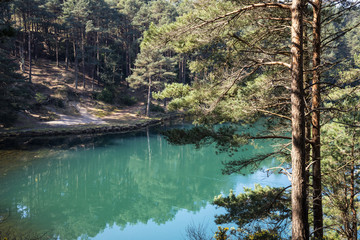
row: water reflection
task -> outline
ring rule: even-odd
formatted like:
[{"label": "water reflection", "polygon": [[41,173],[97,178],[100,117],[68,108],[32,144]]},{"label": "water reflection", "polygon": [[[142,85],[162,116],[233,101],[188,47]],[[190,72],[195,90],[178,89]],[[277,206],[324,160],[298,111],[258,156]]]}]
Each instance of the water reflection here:
[{"label": "water reflection", "polygon": [[9,216],[4,223],[0,224],[0,228],[12,227],[21,232],[32,231],[44,233],[48,236],[56,236],[62,239],[75,239],[81,236],[93,237],[111,226],[117,226],[122,229],[129,225],[153,223],[162,224],[171,221],[180,210],[185,209],[192,212],[197,212],[209,204],[215,195],[225,192],[237,185],[237,177],[221,175],[221,161],[228,157],[224,155],[214,155],[214,150],[210,147],[196,150],[191,146],[171,146],[158,134],[145,132],[139,135],[124,137],[109,136],[96,139],[91,143],[87,142],[86,147],[78,145],[69,150],[52,152],[49,156],[30,161],[26,161],[10,171],[1,165],[1,171],[0,209],[9,211]]}]

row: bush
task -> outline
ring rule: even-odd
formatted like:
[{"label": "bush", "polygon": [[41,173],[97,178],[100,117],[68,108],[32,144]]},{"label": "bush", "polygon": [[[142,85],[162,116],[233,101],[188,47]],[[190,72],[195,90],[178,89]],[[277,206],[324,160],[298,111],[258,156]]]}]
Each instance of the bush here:
[{"label": "bush", "polygon": [[39,104],[43,104],[48,100],[47,96],[46,96],[41,93],[36,93],[35,98],[36,102]]},{"label": "bush", "polygon": [[121,102],[119,103],[127,106],[131,106],[137,103],[137,99],[135,97],[126,95],[122,95],[124,96],[121,96],[119,100]]},{"label": "bush", "polygon": [[151,104],[150,107],[150,111],[152,112],[156,112],[165,113],[165,112],[164,108],[158,105],[155,105]]},{"label": "bush", "polygon": [[113,103],[114,97],[113,89],[109,88],[110,87],[105,87],[101,92],[96,95],[96,99],[107,103]]}]

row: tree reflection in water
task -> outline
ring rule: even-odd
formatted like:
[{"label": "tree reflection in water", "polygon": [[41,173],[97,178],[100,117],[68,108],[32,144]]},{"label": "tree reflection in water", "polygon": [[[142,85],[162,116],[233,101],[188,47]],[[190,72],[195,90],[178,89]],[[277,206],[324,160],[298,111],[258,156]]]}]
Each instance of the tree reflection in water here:
[{"label": "tree reflection in water", "polygon": [[[117,226],[123,229],[129,225],[152,222],[162,224],[172,221],[181,208],[193,212],[198,212],[212,201],[213,197],[234,187],[237,183],[237,177],[221,175],[221,161],[227,159],[227,155],[215,155],[213,147],[207,147],[196,151],[193,146],[171,146],[157,133],[146,131],[133,136],[124,136],[113,135],[93,138],[89,142],[66,147],[71,149],[54,152],[48,156],[26,162],[0,176],[1,186],[0,194],[1,198],[0,209],[9,209],[10,215],[6,222],[0,224],[0,228],[12,227],[22,232],[33,231],[59,237],[63,239],[75,239],[81,236],[93,237],[111,226]],[[5,167],[0,164],[0,169],[4,172]],[[250,149],[249,154],[256,150]]]}]

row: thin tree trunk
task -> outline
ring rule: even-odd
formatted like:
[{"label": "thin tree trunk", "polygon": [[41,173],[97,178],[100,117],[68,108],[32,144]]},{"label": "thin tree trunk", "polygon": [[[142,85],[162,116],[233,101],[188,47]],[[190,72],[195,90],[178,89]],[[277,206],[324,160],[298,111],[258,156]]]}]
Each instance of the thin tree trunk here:
[{"label": "thin tree trunk", "polygon": [[85,46],[84,48],[85,43],[84,42],[85,40],[84,33],[85,35],[84,30],[81,34],[82,38],[81,45],[82,61],[82,70],[83,78],[82,76],[83,82],[83,87],[85,90],[86,85],[85,78]]},{"label": "thin tree trunk", "polygon": [[186,58],[185,60],[186,56],[183,56],[182,61],[182,83],[185,84],[186,80]]},{"label": "thin tree trunk", "polygon": [[96,44],[97,48],[96,57],[97,61],[96,66],[96,76],[99,84],[100,76],[99,78],[100,73],[99,75],[100,69],[99,70],[100,62],[100,54],[99,39],[99,34],[97,31],[96,36]]},{"label": "thin tree trunk", "polygon": [[96,65],[93,65],[92,74],[92,91],[94,91],[95,79],[95,77]]},{"label": "thin tree trunk", "polygon": [[75,86],[76,90],[78,86],[78,60],[77,51],[76,42],[74,41],[76,41],[74,38],[73,43],[74,52],[75,68]]},{"label": "thin tree trunk", "polygon": [[65,57],[66,71],[68,70],[69,64],[69,38],[67,34],[66,44]]},{"label": "thin tree trunk", "polygon": [[21,57],[20,62],[20,66],[22,73],[25,73],[25,53],[26,37],[27,27],[26,20],[26,16],[24,12],[23,11],[22,16],[24,30],[22,35],[23,39],[21,45],[21,50],[20,55]]},{"label": "thin tree trunk", "polygon": [[319,109],[321,100],[320,95],[320,70],[321,38],[321,19],[320,21],[321,14],[321,10],[322,0],[314,0],[313,9],[313,62],[312,95],[312,126],[313,124],[312,133],[312,138],[314,143],[312,148],[313,158],[313,205],[314,227],[314,239],[323,239],[323,222],[322,199],[321,167],[320,142],[320,113]]},{"label": "thin tree trunk", "polygon": [[31,48],[31,32],[29,28],[28,45],[28,53],[29,69],[28,76],[30,84],[32,81],[32,63]]},{"label": "thin tree trunk", "polygon": [[56,27],[55,28],[55,40],[56,38],[55,46],[56,50],[55,48],[56,54],[56,66],[59,67],[59,46],[58,31]]},{"label": "thin tree trunk", "polygon": [[149,79],[148,92],[147,101],[146,112],[146,116],[149,117],[150,113],[151,96],[151,92],[152,80],[150,76]]},{"label": "thin tree trunk", "polygon": [[24,51],[24,44],[23,40],[20,44],[20,69],[22,73],[25,73],[25,58],[24,54],[25,56]]},{"label": "thin tree trunk", "polygon": [[291,38],[292,42],[291,51],[292,55],[291,70],[291,80],[292,130],[292,149],[291,153],[292,165],[292,193],[291,197],[292,213],[292,240],[302,240],[306,239],[306,221],[307,217],[306,196],[305,156],[306,158],[305,145],[305,128],[304,99],[303,76],[303,20],[304,0],[293,0],[291,8],[292,25],[291,28]]}]

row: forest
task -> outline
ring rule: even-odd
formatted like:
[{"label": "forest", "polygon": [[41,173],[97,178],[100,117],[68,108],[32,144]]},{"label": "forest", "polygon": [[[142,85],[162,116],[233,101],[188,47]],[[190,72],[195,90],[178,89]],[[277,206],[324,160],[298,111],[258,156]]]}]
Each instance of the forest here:
[{"label": "forest", "polygon": [[[291,229],[291,239],[357,239],[359,223],[360,113],[360,0],[286,0],[282,1],[234,0],[0,0],[0,126],[7,128],[17,121],[18,113],[36,112],[41,115],[40,107],[50,101],[59,108],[64,104],[64,98],[46,98],[33,83],[34,75],[32,69],[41,63],[48,62],[73,74],[69,82],[75,90],[80,89],[88,93],[93,101],[101,101],[117,106],[143,103],[143,114],[149,117],[153,111],[180,111],[192,116],[196,125],[189,130],[174,129],[164,133],[167,140],[176,145],[192,144],[198,147],[214,143],[219,151],[231,156],[246,144],[253,144],[258,139],[281,140],[273,152],[242,159],[232,159],[223,164],[223,174],[239,174],[246,168],[258,169],[262,161],[276,157],[282,163],[269,172],[286,174],[291,180],[291,186],[280,188],[259,186],[236,195],[231,191],[228,196],[215,196],[214,205],[227,209],[225,214],[216,216],[216,224],[233,224],[236,228],[219,228],[214,239],[289,239],[286,229]],[[266,120],[264,130],[255,134],[238,132],[238,127],[254,124],[260,120]],[[203,239],[193,228],[193,239]]]}]

